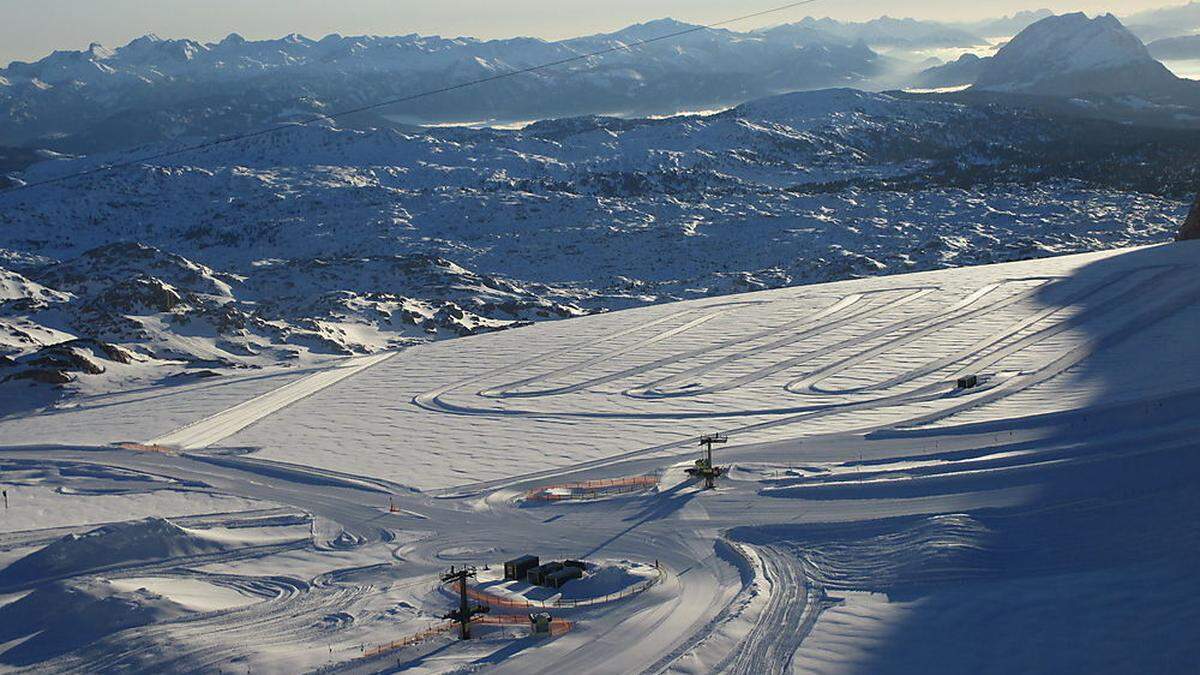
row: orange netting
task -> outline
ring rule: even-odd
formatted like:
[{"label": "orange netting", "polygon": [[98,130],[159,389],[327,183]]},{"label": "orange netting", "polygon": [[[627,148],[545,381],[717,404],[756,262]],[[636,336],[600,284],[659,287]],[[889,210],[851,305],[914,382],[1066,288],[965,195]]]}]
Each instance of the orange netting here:
[{"label": "orange netting", "polygon": [[[483,615],[476,619],[475,622],[484,625],[517,626],[531,626],[531,621],[527,616],[519,615]],[[573,622],[559,618],[552,618],[550,622],[549,633],[552,636],[557,636],[567,632],[573,628]]]},{"label": "orange netting", "polygon": [[[511,599],[488,593],[472,587],[468,586],[466,594],[470,598],[479,602],[492,606],[497,606],[506,608],[527,609],[535,607],[533,603],[526,599]],[[453,584],[453,588],[456,593],[460,592],[457,584]]]},{"label": "orange netting", "polygon": [[658,485],[659,480],[656,475],[641,475],[614,479],[592,480],[544,486],[530,490],[525,494],[525,499],[535,501],[585,500],[618,494],[636,492]]},{"label": "orange netting", "polygon": [[377,656],[409,646],[415,645],[437,635],[454,630],[458,625],[452,621],[447,621],[433,626],[395,641],[371,648],[364,653],[364,658],[369,658]]},{"label": "orange netting", "polygon": [[[457,630],[458,624],[453,621],[447,621],[433,626],[395,641],[373,647],[365,651],[361,658],[371,658],[383,655],[409,646],[413,646],[439,635]],[[472,619],[472,624],[496,626],[520,626],[531,627],[531,622],[528,616],[520,615],[480,615]],[[557,617],[550,620],[549,633],[552,637],[564,634],[573,628],[574,623]]]}]

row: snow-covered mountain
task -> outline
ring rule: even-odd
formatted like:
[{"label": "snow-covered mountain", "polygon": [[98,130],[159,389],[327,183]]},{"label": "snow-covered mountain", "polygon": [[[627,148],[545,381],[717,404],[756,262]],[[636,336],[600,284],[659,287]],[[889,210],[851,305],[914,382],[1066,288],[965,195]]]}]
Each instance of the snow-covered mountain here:
[{"label": "snow-covered mountain", "polygon": [[1012,15],[998,18],[960,24],[958,27],[973,34],[987,38],[1004,37],[1012,36],[1020,32],[1033,23],[1054,15],[1051,10],[1045,8],[1036,10],[1026,10],[1017,12]]},{"label": "snow-covered mountain", "polygon": [[976,34],[941,22],[884,16],[879,18],[863,22],[844,22],[829,18],[816,19],[809,17],[799,22],[761,31],[766,34],[788,31],[806,30],[835,37],[848,42],[861,42],[874,47],[913,48],[957,47],[971,47],[987,43]]},{"label": "snow-covered mountain", "polygon": [[[339,126],[365,129],[416,123],[497,123],[593,114],[633,117],[722,108],[777,93],[840,86],[884,88],[900,85],[919,59],[909,58],[934,48],[976,48],[987,43],[978,35],[1017,29],[1047,14],[1045,10],[967,26],[887,17],[857,23],[808,18],[796,23],[747,32],[718,29],[695,30],[666,42],[638,43],[697,27],[665,18],[608,33],[555,41],[526,38],[486,40],[432,36],[328,36],[315,40],[295,34],[272,40],[247,40],[235,34],[215,43],[144,36],[116,49],[94,44],[81,51],[60,50],[34,63],[15,62],[0,71],[0,135],[5,145],[42,148],[71,153],[105,151],[190,136],[223,135],[402,97],[558,61],[578,59],[559,66],[338,119]],[[990,90],[1019,91],[1127,89],[1131,82],[1166,87],[1165,71],[1148,62],[1133,37],[1110,16],[1088,23],[1080,14],[1039,20],[981,84]],[[0,155],[0,175],[8,171],[8,162]],[[890,52],[894,58],[875,53],[873,46]]]},{"label": "snow-covered mountain", "polygon": [[[301,126],[164,160],[0,195],[0,267],[7,268],[14,298],[0,304],[3,349],[23,374],[41,362],[42,377],[79,386],[112,377],[104,386],[126,386],[126,379],[304,362],[322,355],[356,353],[629,306],[787,285],[1025,258],[1170,239],[1184,206],[1165,193],[1186,175],[1198,141],[1182,134],[1063,120],[996,106],[970,106],[833,89],[762,99],[719,114],[658,119],[577,118],[543,121],[518,130],[447,128],[363,131]],[[102,346],[68,362],[38,351],[78,337],[127,348],[138,363],[104,362]],[[20,178],[36,181],[135,155],[119,153],[33,164]]]},{"label": "snow-covered mountain", "polygon": [[[639,41],[696,28],[673,20],[659,20],[609,33],[553,42],[529,38],[489,40],[412,35],[391,37],[330,35],[316,40],[293,34],[277,40],[250,41],[233,34],[216,44],[146,36],[114,50],[95,44],[82,51],[58,51],[35,63],[15,63],[0,71],[0,135],[7,143],[79,151],[117,148],[189,135],[219,134],[405,96],[561,60],[581,58],[561,66],[388,107],[385,118],[373,113],[338,119],[341,125],[367,128],[404,121],[460,122],[525,120],[580,114],[659,114],[727,106],[778,92],[863,83],[880,70],[882,59],[867,47],[826,34],[807,32],[739,33],[727,30],[697,30],[664,43],[637,45]],[[605,50],[603,57],[580,57]]]},{"label": "snow-covered mountain", "polygon": [[1081,12],[1045,18],[1026,28],[996,53],[985,66],[974,84],[976,88],[986,90],[1064,96],[1083,94],[1137,94],[1155,97],[1177,95],[1181,89],[1182,82],[1151,56],[1143,43],[1111,14],[1090,18]]},{"label": "snow-covered mountain", "polygon": [[978,105],[995,105],[1034,108],[1051,115],[1109,120],[1131,125],[1193,129],[1200,127],[1200,83],[1173,75],[1132,32],[1111,14],[1090,18],[1081,13],[1043,18],[1000,47],[994,55],[980,56],[968,53],[949,63],[932,66],[909,77],[903,86],[943,100]]}]

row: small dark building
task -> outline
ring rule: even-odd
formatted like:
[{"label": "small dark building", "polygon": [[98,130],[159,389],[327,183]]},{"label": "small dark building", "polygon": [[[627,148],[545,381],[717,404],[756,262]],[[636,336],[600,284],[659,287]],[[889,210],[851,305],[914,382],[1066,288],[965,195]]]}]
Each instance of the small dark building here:
[{"label": "small dark building", "polygon": [[552,619],[552,615],[546,611],[539,613],[531,613],[529,616],[534,633],[539,634],[548,634],[550,631],[550,627]]},{"label": "small dark building", "polygon": [[586,570],[588,566],[586,562],[577,560],[563,560],[563,565],[567,567],[574,567],[578,568],[582,570]]},{"label": "small dark building", "polygon": [[560,570],[550,573],[547,577],[543,585],[555,588],[559,588],[570,580],[582,578],[583,574],[583,570],[579,567],[567,566],[563,566]]},{"label": "small dark building", "polygon": [[978,379],[977,375],[971,374],[958,378],[957,383],[957,389],[967,389],[976,387],[978,384]]},{"label": "small dark building", "polygon": [[528,571],[539,566],[539,557],[531,555],[525,555],[506,562],[504,566],[506,580],[523,580],[527,578]]},{"label": "small dark building", "polygon": [[549,562],[533,568],[527,572],[527,581],[532,584],[537,585],[544,585],[550,574],[557,572],[563,569],[563,564],[558,562]]}]

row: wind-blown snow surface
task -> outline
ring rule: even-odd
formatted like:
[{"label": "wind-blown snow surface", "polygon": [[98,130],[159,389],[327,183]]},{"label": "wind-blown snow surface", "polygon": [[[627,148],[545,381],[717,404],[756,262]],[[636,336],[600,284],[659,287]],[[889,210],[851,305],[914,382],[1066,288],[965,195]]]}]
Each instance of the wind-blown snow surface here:
[{"label": "wind-blown snow surface", "polygon": [[[370,473],[422,489],[445,488],[605,458],[719,430],[736,431],[740,442],[764,442],[892,424],[939,425],[953,412],[952,422],[1015,418],[1085,407],[1094,395],[1077,349],[1142,327],[1142,341],[1127,340],[1087,362],[1112,369],[1148,344],[1178,354],[1190,333],[1142,323],[1195,298],[1179,250],[1164,263],[1071,277],[1084,261],[1108,256],[1087,256],[805,287],[682,303],[527,328],[514,333],[417,347],[305,400],[227,440],[230,446],[263,448],[258,456],[345,471],[357,457],[370,462]],[[1164,393],[1190,386],[1190,371],[1158,359],[1159,371],[1147,365],[1112,375],[1123,384],[1109,398],[1137,398],[1148,385]],[[963,372],[985,377],[977,391],[958,392],[950,381]],[[1181,330],[1192,317],[1177,314],[1162,318]],[[455,458],[482,437],[465,464]],[[365,408],[384,411],[363,418],[350,411]],[[412,453],[393,448],[401,434]]]},{"label": "wind-blown snow surface", "polygon": [[[1191,352],[1200,316],[1200,243],[1185,243],[690,300],[413,347],[278,408],[270,397],[238,401],[236,432],[220,415],[198,416],[186,430],[208,446],[185,453],[112,450],[103,444],[128,438],[132,414],[146,420],[145,440],[162,435],[158,399],[112,402],[106,416],[61,410],[53,427],[36,417],[0,420],[1,457],[11,462],[91,465],[185,482],[194,490],[268,501],[304,514],[211,515],[184,526],[156,519],[77,531],[64,539],[15,532],[0,541],[0,616],[30,616],[38,640],[0,647],[0,663],[59,671],[119,668],[134,671],[249,668],[284,672],[340,664],[351,671],[634,672],[986,672],[1185,672],[1200,655],[1188,628],[1200,618],[1200,582],[1192,572],[1200,546],[1196,409],[1200,371]],[[594,606],[551,610],[576,624],[567,635],[545,642],[477,626],[479,640],[460,645],[442,637],[375,657],[365,650],[434,624],[454,600],[434,587],[437,573],[450,564],[496,564],[525,552],[663,570],[655,585],[631,597]],[[659,475],[658,489],[575,503],[534,504],[519,499],[526,490],[550,484],[644,474]],[[715,460],[733,468],[714,491],[702,491],[680,470],[695,458],[697,434],[729,433]],[[216,605],[190,601],[202,582],[223,587]],[[40,602],[80,619],[77,627],[32,611]],[[90,437],[68,418],[88,414]],[[977,386],[959,389],[957,377],[976,374]],[[595,582],[563,592],[577,601]]]}]

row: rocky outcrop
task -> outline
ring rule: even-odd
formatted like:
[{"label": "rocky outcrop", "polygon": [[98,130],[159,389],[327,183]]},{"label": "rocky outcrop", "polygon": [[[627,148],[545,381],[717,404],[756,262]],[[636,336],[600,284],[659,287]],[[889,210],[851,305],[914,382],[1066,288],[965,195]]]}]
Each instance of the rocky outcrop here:
[{"label": "rocky outcrop", "polygon": [[1176,241],[1181,241],[1195,239],[1200,239],[1200,193],[1198,193],[1197,198],[1187,218],[1182,226],[1176,236]]},{"label": "rocky outcrop", "polygon": [[147,313],[168,312],[183,302],[182,296],[174,287],[155,277],[139,276],[125,280],[118,280],[101,292],[96,302],[100,307],[120,313]]},{"label": "rocky outcrop", "polygon": [[88,338],[81,338],[46,346],[34,352],[17,358],[0,361],[0,382],[26,380],[51,384],[64,384],[75,381],[77,374],[98,375],[106,372],[105,361],[128,365],[136,360],[130,351],[120,346]]}]

